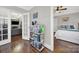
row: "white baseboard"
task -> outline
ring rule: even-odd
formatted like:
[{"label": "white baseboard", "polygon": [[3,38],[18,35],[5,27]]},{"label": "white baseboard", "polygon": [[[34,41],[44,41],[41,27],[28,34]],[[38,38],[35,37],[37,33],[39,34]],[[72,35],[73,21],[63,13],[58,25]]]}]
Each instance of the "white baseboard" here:
[{"label": "white baseboard", "polygon": [[44,46],[50,50],[53,51],[53,47],[52,49],[51,46],[45,43]]},{"label": "white baseboard", "polygon": [[11,40],[7,39],[6,40],[0,41],[0,46],[11,42]]}]

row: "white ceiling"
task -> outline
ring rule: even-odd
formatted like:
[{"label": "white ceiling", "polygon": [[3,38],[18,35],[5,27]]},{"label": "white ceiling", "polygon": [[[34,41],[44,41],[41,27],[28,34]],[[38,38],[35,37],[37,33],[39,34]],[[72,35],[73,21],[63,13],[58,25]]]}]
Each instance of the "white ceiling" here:
[{"label": "white ceiling", "polygon": [[33,6],[0,6],[0,16],[3,16],[7,17],[9,15],[13,16],[11,17],[16,17],[22,14],[27,12],[33,8]]},{"label": "white ceiling", "polygon": [[28,11],[32,9],[34,6],[17,6],[20,8],[24,9]]},{"label": "white ceiling", "polygon": [[1,7],[6,8],[17,13],[25,13],[33,8],[33,6],[3,6]]}]

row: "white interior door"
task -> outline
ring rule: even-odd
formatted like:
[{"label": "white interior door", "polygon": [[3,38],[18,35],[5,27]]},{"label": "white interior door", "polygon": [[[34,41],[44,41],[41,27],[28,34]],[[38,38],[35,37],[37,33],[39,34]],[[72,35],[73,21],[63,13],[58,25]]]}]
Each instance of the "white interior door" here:
[{"label": "white interior door", "polygon": [[11,42],[11,20],[8,18],[0,17],[0,45],[6,44]]},{"label": "white interior door", "polygon": [[22,18],[22,39],[29,40],[30,34],[29,24],[30,22],[28,21],[30,21],[29,17],[29,13],[27,13],[23,15]]}]

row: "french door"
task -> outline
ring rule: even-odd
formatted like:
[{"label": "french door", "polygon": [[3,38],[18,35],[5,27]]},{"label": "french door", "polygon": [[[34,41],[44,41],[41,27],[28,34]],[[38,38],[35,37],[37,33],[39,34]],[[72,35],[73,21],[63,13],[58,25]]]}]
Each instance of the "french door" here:
[{"label": "french door", "polygon": [[11,42],[11,20],[9,18],[1,17],[0,18],[0,45],[6,44]]},{"label": "french door", "polygon": [[22,15],[22,39],[27,40],[29,40],[30,36],[30,26],[29,22],[30,24],[29,13],[25,13],[27,14]]}]

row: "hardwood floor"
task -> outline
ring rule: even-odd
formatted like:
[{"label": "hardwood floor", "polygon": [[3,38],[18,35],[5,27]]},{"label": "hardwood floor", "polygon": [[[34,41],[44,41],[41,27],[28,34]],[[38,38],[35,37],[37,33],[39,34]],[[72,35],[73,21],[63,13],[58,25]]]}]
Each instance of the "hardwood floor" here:
[{"label": "hardwood floor", "polygon": [[[4,45],[0,46],[0,53],[39,53],[35,48],[30,45],[30,41],[24,40],[22,40],[21,36],[14,36],[16,37],[12,37],[12,42]],[[54,53],[79,53],[79,44],[75,44],[70,42],[64,41],[60,39],[57,39],[53,38],[55,39],[54,42]],[[50,49],[44,48],[42,52],[40,53],[52,53],[52,51],[48,50]]]},{"label": "hardwood floor", "polygon": [[[0,53],[38,53],[38,52],[35,48],[31,46],[29,41],[25,40],[22,40],[21,36],[14,36],[16,37],[12,37],[12,42],[4,45],[0,46]],[[46,48],[44,49],[43,50],[41,53],[50,53],[51,51]]]},{"label": "hardwood floor", "polygon": [[58,39],[55,39],[54,42],[54,52],[57,53],[79,53],[79,44],[76,44],[69,42]]}]

